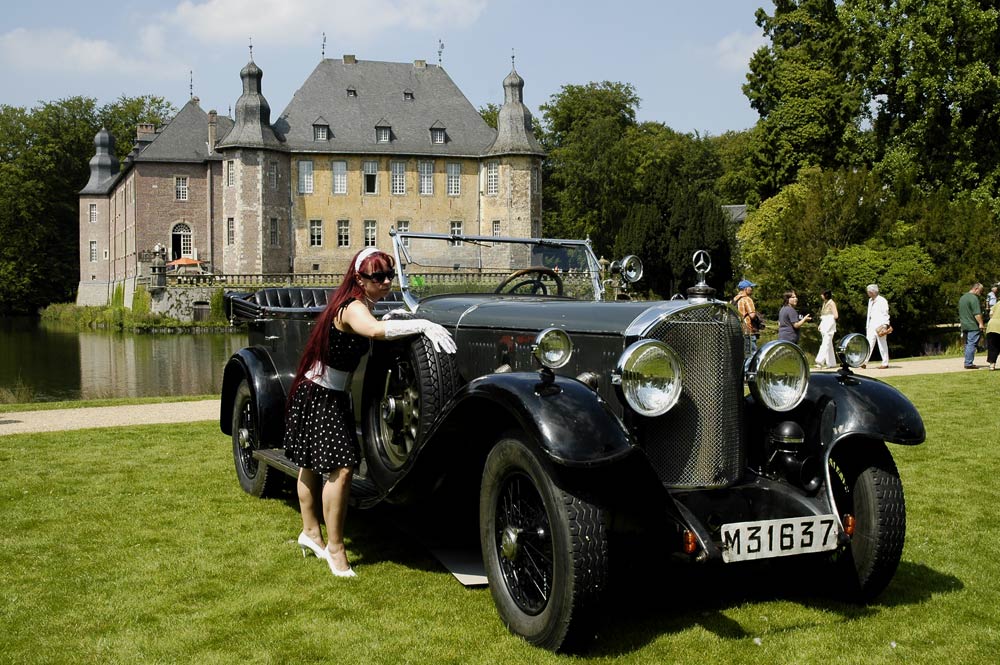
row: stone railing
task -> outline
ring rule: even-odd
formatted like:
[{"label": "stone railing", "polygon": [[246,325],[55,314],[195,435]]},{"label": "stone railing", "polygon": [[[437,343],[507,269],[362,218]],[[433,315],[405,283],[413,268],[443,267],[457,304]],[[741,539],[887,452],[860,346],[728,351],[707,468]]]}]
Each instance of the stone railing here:
[{"label": "stone railing", "polygon": [[343,278],[343,274],[331,273],[305,273],[301,274],[281,273],[279,274],[167,274],[166,279],[167,287],[219,287],[228,289],[291,286],[338,286]]}]

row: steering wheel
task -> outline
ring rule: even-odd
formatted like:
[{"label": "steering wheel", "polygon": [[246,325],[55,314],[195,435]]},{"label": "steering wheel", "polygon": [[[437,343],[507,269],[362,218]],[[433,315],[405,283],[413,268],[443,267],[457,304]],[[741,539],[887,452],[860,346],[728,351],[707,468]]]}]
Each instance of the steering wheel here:
[{"label": "steering wheel", "polygon": [[[512,273],[495,289],[495,293],[516,293],[523,287],[530,287],[529,294],[534,295],[548,295],[548,286],[542,278],[550,276],[556,287],[556,295],[562,296],[564,292],[562,279],[558,273],[551,269],[539,266],[535,266],[518,270]],[[518,281],[521,278],[534,273],[534,277],[527,277]]]}]

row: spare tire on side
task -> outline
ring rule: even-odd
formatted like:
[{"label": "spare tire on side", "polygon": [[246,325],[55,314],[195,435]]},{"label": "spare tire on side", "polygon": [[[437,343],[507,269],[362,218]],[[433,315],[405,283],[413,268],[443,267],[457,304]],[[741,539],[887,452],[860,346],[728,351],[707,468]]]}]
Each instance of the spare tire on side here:
[{"label": "spare tire on side", "polygon": [[415,452],[422,446],[438,415],[461,384],[454,355],[436,351],[432,343],[421,334],[396,343],[380,345],[369,360],[365,377],[364,426],[363,449],[369,475],[382,490],[393,486],[409,469]]}]

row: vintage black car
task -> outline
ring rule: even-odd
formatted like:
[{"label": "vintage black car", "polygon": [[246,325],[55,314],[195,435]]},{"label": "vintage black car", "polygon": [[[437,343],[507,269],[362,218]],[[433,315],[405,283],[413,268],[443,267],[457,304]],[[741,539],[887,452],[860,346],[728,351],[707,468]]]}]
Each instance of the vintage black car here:
[{"label": "vintage black car", "polygon": [[[682,298],[653,302],[628,300],[627,284],[641,277],[641,262],[634,257],[602,266],[586,241],[392,233],[393,251],[399,270],[399,290],[379,313],[427,318],[447,327],[458,345],[457,355],[439,354],[424,336],[375,344],[350,383],[364,459],[353,480],[352,501],[357,508],[418,501],[454,480],[468,492],[455,505],[478,505],[478,529],[483,561],[498,612],[511,631],[549,650],[568,648],[590,639],[620,529],[640,527],[657,534],[664,545],[663,558],[728,567],[747,561],[791,556],[822,561],[830,584],[863,602],[880,593],[894,576],[905,541],[905,508],[901,480],[886,443],[916,445],[926,438],[922,420],[912,404],[892,386],[850,372],[867,357],[868,344],[862,335],[848,335],[839,343],[840,372],[811,374],[801,349],[787,342],[770,342],[746,359],[737,312],[707,285],[708,256],[695,255],[700,281]],[[282,454],[286,394],[304,341],[330,290],[286,287],[227,297],[232,319],[250,321],[250,345],[233,356],[224,371],[220,425],[231,436],[237,474],[245,491],[260,496],[272,491],[277,471],[297,472]]]}]

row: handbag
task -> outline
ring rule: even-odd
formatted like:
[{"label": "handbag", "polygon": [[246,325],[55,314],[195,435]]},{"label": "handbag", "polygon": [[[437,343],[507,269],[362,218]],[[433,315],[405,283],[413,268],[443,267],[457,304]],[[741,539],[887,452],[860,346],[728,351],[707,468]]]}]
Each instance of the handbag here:
[{"label": "handbag", "polygon": [[875,333],[880,337],[885,337],[893,332],[893,327],[888,324],[884,324],[877,327]]}]

